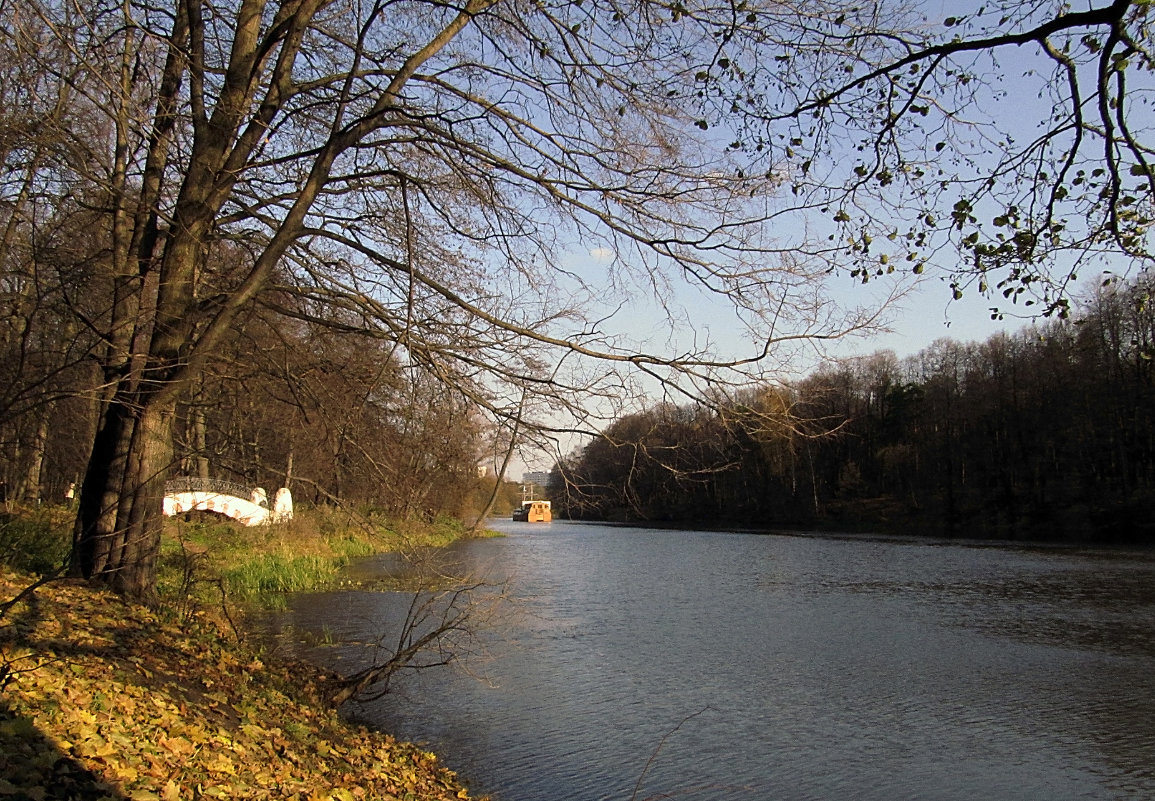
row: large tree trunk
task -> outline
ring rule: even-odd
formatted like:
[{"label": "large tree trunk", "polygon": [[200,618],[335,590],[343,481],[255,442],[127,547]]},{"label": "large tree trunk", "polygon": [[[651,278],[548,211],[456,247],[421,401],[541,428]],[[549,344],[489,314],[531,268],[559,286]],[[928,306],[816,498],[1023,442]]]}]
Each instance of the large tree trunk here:
[{"label": "large tree trunk", "polygon": [[173,434],[174,402],[166,398],[144,405],[135,418],[128,404],[115,400],[107,410],[82,487],[77,521],[74,566],[83,576],[103,581],[116,591],[137,600],[152,601],[155,593],[156,561],[163,522],[164,484],[173,463]]},{"label": "large tree trunk", "polygon": [[[241,0],[232,19],[232,41],[221,74],[206,82],[206,25],[201,2],[175,3],[169,51],[161,78],[142,181],[130,180],[130,146],[134,138],[135,33],[125,39],[117,98],[116,143],[111,181],[113,302],[103,372],[108,394],[83,484],[75,532],[74,569],[130,597],[148,600],[155,594],[155,569],[162,525],[164,481],[173,464],[175,407],[219,343],[227,338],[237,315],[263,290],[284,254],[305,232],[309,209],[324,189],[338,156],[383,125],[408,80],[493,0],[471,0],[429,42],[411,55],[358,120],[346,119],[344,101],[337,106],[330,138],[308,157],[308,172],[269,240],[208,304],[199,294],[198,276],[213,242],[217,218],[240,177],[260,152],[283,105],[294,96],[293,69],[315,15],[329,0],[268,4],[263,0]],[[187,73],[191,144],[172,148],[173,133],[182,108],[181,87]],[[169,208],[165,175],[180,175],[179,190]],[[126,32],[136,29],[126,7]]]}]

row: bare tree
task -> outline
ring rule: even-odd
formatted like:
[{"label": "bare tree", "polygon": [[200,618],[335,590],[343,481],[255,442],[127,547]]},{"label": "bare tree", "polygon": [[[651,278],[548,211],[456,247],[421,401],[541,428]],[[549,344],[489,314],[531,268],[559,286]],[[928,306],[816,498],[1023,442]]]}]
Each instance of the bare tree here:
[{"label": "bare tree", "polygon": [[[838,310],[823,290],[831,269],[845,264],[857,280],[873,278],[900,263],[921,271],[925,254],[962,246],[974,263],[956,272],[955,292],[971,281],[1014,297],[1041,284],[1047,310],[1061,310],[1068,266],[1049,272],[1046,258],[1110,250],[1143,259],[1151,182],[1143,135],[1129,109],[1145,89],[1147,4],[1128,1],[1077,14],[1048,3],[997,3],[975,20],[950,19],[938,28],[901,10],[840,3],[520,2],[516,0],[258,0],[89,3],[4,1],[0,47],[31,59],[48,96],[67,85],[71,110],[56,153],[102,217],[110,243],[92,289],[108,300],[105,313],[85,321],[101,334],[100,424],[80,496],[76,569],[134,597],[153,593],[162,483],[174,460],[172,428],[178,404],[253,304],[397,343],[398,358],[499,420],[522,414],[546,436],[577,428],[592,411],[618,409],[633,391],[659,392],[674,402],[718,392],[781,365],[792,345],[836,337],[876,324],[878,308]],[[1035,84],[1067,105],[1048,104],[1042,131],[1016,146],[997,118],[974,111],[1002,72],[990,59],[1010,46],[1033,46],[1052,69]],[[704,298],[725,307],[748,352],[727,353],[685,312]],[[629,307],[653,296],[670,323],[659,336],[637,328]],[[596,268],[566,260],[577,247],[609,257]],[[1086,227],[1062,222],[1073,209]]]},{"label": "bare tree", "polygon": [[1113,0],[1075,9],[1066,2],[993,2],[959,10],[948,8],[944,19],[919,17],[934,11],[881,3],[848,8],[833,4],[781,9],[799,27],[798,41],[768,61],[726,43],[702,78],[704,93],[721,103],[747,101],[759,107],[760,122],[746,127],[734,146],[779,153],[796,202],[781,212],[782,222],[802,211],[816,211],[831,223],[828,243],[852,257],[852,273],[864,282],[897,269],[921,273],[939,267],[955,299],[972,290],[990,298],[995,318],[1018,306],[1020,313],[1067,316],[1077,275],[1150,267],[1155,177],[1147,96],[1151,90],[1152,36],[1148,3]]},{"label": "bare tree", "polygon": [[403,674],[456,664],[475,671],[484,652],[483,638],[491,623],[508,613],[508,586],[469,576],[460,576],[446,570],[431,553],[410,553],[408,557],[410,574],[403,589],[396,590],[408,597],[404,615],[383,625],[383,631],[370,646],[368,664],[334,682],[330,700],[336,707],[350,700],[369,701],[381,698],[393,688],[393,682]]}]

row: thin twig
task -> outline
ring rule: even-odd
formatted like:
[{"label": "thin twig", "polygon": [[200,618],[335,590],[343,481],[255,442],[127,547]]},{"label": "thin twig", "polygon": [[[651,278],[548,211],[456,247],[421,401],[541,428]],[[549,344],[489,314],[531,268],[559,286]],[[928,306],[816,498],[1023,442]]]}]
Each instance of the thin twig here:
[{"label": "thin twig", "polygon": [[633,792],[630,797],[630,801],[636,801],[644,780],[653,763],[655,762],[667,739],[677,732],[689,721],[711,709],[709,704],[696,712],[689,715],[681,720],[675,727],[664,734],[647,761],[638,779]]}]

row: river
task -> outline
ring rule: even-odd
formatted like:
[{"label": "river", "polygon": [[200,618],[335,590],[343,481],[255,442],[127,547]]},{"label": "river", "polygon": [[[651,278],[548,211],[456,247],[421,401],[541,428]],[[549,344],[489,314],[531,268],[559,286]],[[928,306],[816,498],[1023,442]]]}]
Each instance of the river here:
[{"label": "river", "polygon": [[[874,538],[664,531],[555,522],[547,525],[498,521],[506,537],[457,544],[449,555],[476,575],[509,580],[514,601],[497,626],[483,634],[486,654],[457,669],[442,668],[411,675],[382,700],[350,710],[356,717],[408,739],[428,743],[474,790],[500,801],[624,801],[673,797],[690,801],[821,801],[1155,799],[1155,553]],[[297,596],[276,623],[288,632],[328,641],[307,654],[347,669],[364,657],[363,643],[401,613],[398,593],[351,591]],[[359,566],[362,571],[392,569],[390,559]]]}]

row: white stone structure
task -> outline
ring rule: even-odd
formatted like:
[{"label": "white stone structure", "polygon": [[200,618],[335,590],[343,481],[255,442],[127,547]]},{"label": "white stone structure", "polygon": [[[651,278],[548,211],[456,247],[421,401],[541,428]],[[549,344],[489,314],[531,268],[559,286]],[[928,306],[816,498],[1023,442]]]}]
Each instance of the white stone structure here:
[{"label": "white stone structure", "polygon": [[210,511],[230,517],[247,526],[253,526],[276,522],[284,522],[293,519],[293,507],[291,495],[288,488],[282,488],[276,492],[273,510],[269,509],[266,491],[259,487],[251,489],[243,485],[217,480],[186,478],[178,478],[167,483],[163,504],[164,515],[171,516],[193,511]]},{"label": "white stone structure", "polygon": [[291,493],[288,487],[282,487],[276,491],[273,506],[271,520],[276,523],[289,521],[293,519],[293,503]]},{"label": "white stone structure", "polygon": [[270,513],[268,509],[246,499],[210,491],[185,491],[164,495],[164,513],[167,517],[191,511],[210,511],[225,515],[238,521],[247,526],[253,526],[268,523],[270,519]]}]

